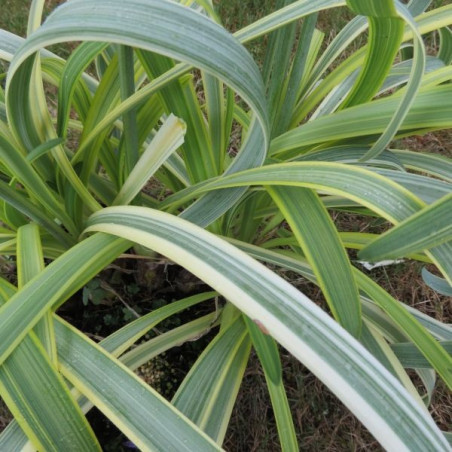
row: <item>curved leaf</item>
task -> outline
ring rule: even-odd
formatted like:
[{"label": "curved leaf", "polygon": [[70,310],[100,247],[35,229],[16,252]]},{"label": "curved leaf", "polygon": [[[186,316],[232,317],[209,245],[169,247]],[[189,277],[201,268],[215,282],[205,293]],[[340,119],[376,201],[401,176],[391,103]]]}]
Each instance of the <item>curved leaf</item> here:
[{"label": "curved leaf", "polygon": [[377,261],[395,258],[434,247],[444,242],[452,240],[452,193],[433,204],[428,206],[390,230],[368,245],[359,252],[359,257],[369,261]]},{"label": "curved leaf", "polygon": [[444,448],[445,440],[433,422],[392,376],[358,343],[354,340],[319,308],[289,284],[266,268],[224,241],[186,221],[165,213],[137,207],[111,207],[91,216],[86,232],[98,230],[129,238],[160,253],[181,264],[225,296],[251,318],[256,319],[284,346],[306,365],[339,396],[385,446],[390,448],[419,447]]},{"label": "curved leaf", "polygon": [[267,189],[279,207],[315,273],[320,286],[336,319],[349,333],[358,338],[361,331],[361,313],[359,295],[350,264],[335,227],[327,211],[322,204],[317,194],[311,190],[297,187],[268,187]]},{"label": "curved leaf", "polygon": [[48,309],[55,308],[69,297],[130,246],[129,242],[101,234],[93,236],[73,247],[57,259],[27,284],[3,306],[0,309],[0,363],[2,363],[40,319]]},{"label": "curved leaf", "polygon": [[118,361],[113,358],[100,347],[88,339],[62,320],[55,323],[61,372],[68,380],[91,400],[102,411],[143,451],[155,450],[165,452],[169,450],[188,451],[198,450],[209,451],[221,450],[218,446],[156,392]]}]

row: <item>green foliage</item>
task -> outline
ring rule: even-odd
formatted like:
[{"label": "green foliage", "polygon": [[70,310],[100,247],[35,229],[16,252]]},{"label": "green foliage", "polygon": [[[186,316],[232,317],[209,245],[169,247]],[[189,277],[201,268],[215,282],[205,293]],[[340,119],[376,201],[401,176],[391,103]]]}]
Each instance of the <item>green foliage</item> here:
[{"label": "green foliage", "polygon": [[[95,405],[141,450],[220,450],[251,350],[255,349],[264,370],[283,450],[299,450],[285,391],[277,344],[281,344],[315,374],[347,405],[384,447],[394,450],[447,450],[447,441],[424,407],[429,404],[437,374],[452,389],[451,328],[399,302],[355,266],[348,249],[357,249],[364,259],[410,258],[436,265],[443,277],[439,282],[426,273],[430,283],[445,292],[452,281],[451,188],[450,159],[391,147],[392,139],[452,127],[452,68],[448,54],[452,7],[447,5],[424,14],[429,1],[413,0],[406,7],[397,1],[279,0],[277,10],[231,35],[220,23],[211,1],[67,0],[41,24],[44,0],[33,0],[25,40],[0,29],[0,58],[7,64],[6,83],[0,90],[0,236],[3,255],[16,256],[18,286],[0,278],[0,394],[16,418],[0,436],[0,449],[98,450],[100,446],[84,415]],[[132,255],[179,264],[214,290],[166,304],[156,297],[154,310],[138,317],[119,299],[124,326],[97,344],[54,312],[70,299],[82,305],[116,301],[117,295],[103,285],[98,273],[126,251]],[[216,332],[169,402],[133,373],[141,364],[186,341],[193,341],[212,330]],[[390,221],[395,227],[383,235],[338,231],[329,214],[332,210],[355,212],[376,221]],[[258,261],[298,273],[320,287],[328,304],[330,316],[297,289]],[[320,13],[349,5],[352,18],[327,47],[317,25]],[[184,315],[180,324],[160,335],[148,335],[160,322],[208,299],[216,309],[200,318]],[[45,47],[76,40],[82,42],[66,61]],[[441,48],[427,58],[423,38],[440,28]],[[405,368],[413,368],[424,383],[426,396],[414,386]],[[256,62],[246,48],[264,36]],[[118,326],[118,317],[103,318],[110,327]],[[359,36],[363,45],[350,53],[350,46]],[[32,368],[38,377],[31,383],[25,368]],[[145,277],[150,286],[157,273],[149,271]],[[127,293],[135,296],[138,287],[129,285]]]}]

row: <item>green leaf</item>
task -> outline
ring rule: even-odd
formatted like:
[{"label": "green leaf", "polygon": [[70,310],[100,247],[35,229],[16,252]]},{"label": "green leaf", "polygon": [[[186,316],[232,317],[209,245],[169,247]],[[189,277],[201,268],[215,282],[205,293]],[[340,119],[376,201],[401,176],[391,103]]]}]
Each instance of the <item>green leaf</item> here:
[{"label": "green leaf", "polygon": [[295,50],[295,54],[290,72],[290,77],[287,83],[287,88],[284,93],[284,97],[281,102],[280,107],[282,106],[277,125],[274,131],[274,137],[288,130],[296,103],[302,82],[309,72],[309,61],[312,56],[311,52],[312,48],[305,43],[314,43],[317,31],[315,27],[318,17],[318,13],[314,13],[306,17],[301,26],[299,40]]},{"label": "green leaf", "polygon": [[[120,161],[123,162],[122,170],[122,176],[121,180],[125,180],[137,163],[139,156],[139,148],[137,128],[137,113],[136,109],[131,109],[124,114],[122,119],[123,123],[123,144],[120,151]],[[121,101],[131,96],[135,91],[134,51],[132,47],[120,45],[117,47],[119,72]]]},{"label": "green leaf", "polygon": [[[415,345],[411,343],[396,343],[391,345],[392,349],[404,367],[409,368],[431,368],[431,365],[425,357],[419,351]],[[441,346],[448,352],[449,356],[452,356],[452,341],[447,341],[445,342],[441,342]]]},{"label": "green leaf", "polygon": [[448,182],[417,174],[410,173],[406,171],[395,171],[390,169],[382,168],[370,167],[370,169],[390,179],[399,184],[423,201],[428,204],[434,203],[441,198],[448,195],[452,190],[452,184]]},{"label": "green leaf", "polygon": [[360,337],[361,327],[361,314],[359,294],[352,272],[352,268],[335,227],[327,211],[321,202],[317,194],[312,190],[296,187],[268,187],[267,189],[284,216],[316,275],[317,279],[332,312],[337,321],[351,334],[356,337]]},{"label": "green leaf", "polygon": [[281,278],[231,245],[189,222],[165,213],[144,208],[126,206],[108,208],[90,217],[86,232],[101,231],[129,238],[166,256],[183,266],[221,293],[248,316],[259,321],[269,333],[309,368],[337,394],[383,444],[386,448],[411,447],[444,448],[444,439],[434,423],[391,375],[355,340],[323,311]]},{"label": "green leaf", "polygon": [[[163,88],[159,93],[163,105],[167,114],[173,113],[187,123],[187,131],[185,137],[185,142],[181,150],[191,182],[200,181],[218,174],[216,151],[213,149],[204,115],[199,102],[192,75]],[[138,49],[137,53],[142,64],[151,80],[171,71],[175,64],[171,59]],[[205,74],[218,82],[217,78],[210,74]]]},{"label": "green leaf", "polygon": [[217,292],[206,292],[174,302],[156,310],[137,319],[116,331],[101,342],[102,347],[104,348],[115,356],[119,356],[132,345],[141,337],[163,320],[172,315],[201,302],[217,296]]},{"label": "green leaf", "polygon": [[261,329],[262,327],[258,325],[246,316],[244,317],[250,337],[264,371],[268,389],[277,425],[282,451],[298,451],[299,449],[291,412],[283,382],[282,369],[277,345],[274,339]]},{"label": "green leaf", "polygon": [[[31,445],[26,435],[25,435],[17,422],[11,421],[8,425],[2,432],[0,435],[0,446],[1,450],[7,450],[11,452],[35,452]],[[30,447],[26,448],[27,444]]]},{"label": "green leaf", "polygon": [[76,89],[76,85],[79,78],[84,71],[95,56],[101,52],[107,45],[106,43],[92,42],[87,42],[80,45],[75,49],[67,61],[60,79],[60,85],[58,91],[58,101],[57,132],[59,137],[66,137],[67,133],[67,127],[70,115],[70,110],[73,96]]},{"label": "green leaf", "polygon": [[[26,157],[14,145],[12,140],[0,133],[0,156],[3,162],[11,173],[23,184],[29,193],[38,198],[44,207],[64,224],[73,234],[75,228],[73,222],[64,210],[61,202],[49,188],[34,169]],[[45,221],[48,225],[49,220]]]},{"label": "green leaf", "polygon": [[189,418],[219,444],[223,442],[232,412],[249,356],[251,345],[243,320],[239,317],[227,328],[222,330],[203,352],[181,384],[171,403]]},{"label": "green leaf", "polygon": [[184,140],[184,135],[186,131],[186,125],[182,120],[172,115],[171,114],[154,137],[149,145],[145,150],[125,181],[120,191],[111,205],[124,205],[129,204],[170,155],[180,147]]},{"label": "green leaf", "polygon": [[163,452],[168,450],[189,451],[197,450],[208,451],[221,450],[218,446],[179,412],[168,402],[123,365],[64,321],[60,320],[55,324],[61,373],[84,394],[139,448],[146,451],[154,450]]},{"label": "green leaf", "polygon": [[286,25],[296,20],[313,13],[327,9],[342,6],[346,4],[346,0],[317,0],[315,3],[310,0],[298,0],[273,13],[267,15],[261,19],[247,26],[236,32],[234,36],[242,43],[246,43],[263,35]]},{"label": "green leaf", "polygon": [[[452,336],[451,328],[398,302],[376,283],[357,269],[354,269],[354,277],[362,294],[366,293],[390,318],[397,326],[395,339],[413,341],[425,357],[439,373],[447,384],[450,386],[452,373],[451,359],[445,351],[426,329],[422,326],[421,322],[434,329],[438,336],[445,340],[451,340]],[[258,259],[296,272],[317,283],[313,272],[310,267],[299,255],[285,251],[284,254],[274,252],[251,245],[233,241],[250,254]],[[366,299],[362,298],[365,308],[367,303]],[[403,332],[402,338],[398,336]]]},{"label": "green leaf", "polygon": [[425,69],[426,53],[423,40],[416,23],[413,19],[408,9],[402,3],[395,3],[391,0],[389,0],[391,4],[395,5],[397,12],[409,26],[413,33],[414,41],[414,52],[412,68],[409,80],[401,101],[397,107],[391,120],[383,133],[362,160],[366,160],[372,158],[380,153],[387,148],[399,129],[406,119],[420,86]]},{"label": "green leaf", "polygon": [[[268,124],[264,90],[260,74],[257,66],[248,53],[230,34],[207,18],[191,10],[174,3],[151,0],[145,4],[137,0],[125,3],[120,0],[100,0],[96,2],[94,15],[90,0],[77,0],[64,4],[48,17],[44,25],[29,38],[16,57],[9,70],[10,76],[7,91],[7,99],[23,96],[21,78],[28,74],[29,57],[39,49],[52,43],[72,40],[75,34],[79,40],[112,42],[135,47],[187,62],[222,80],[239,94],[251,107],[257,119],[249,139],[230,167],[230,171],[261,165],[265,157],[268,144]],[[210,194],[200,204],[201,208],[208,211],[217,206],[216,215],[211,214],[214,220],[228,209],[242,194],[244,190],[232,190],[220,195],[221,202]],[[16,128],[20,129],[17,134],[28,140],[28,130],[20,123],[15,101],[11,106],[10,114]],[[192,217],[199,217],[199,212],[193,211]],[[202,37],[208,34],[211,38],[207,41]],[[117,22],[118,15],[122,17],[123,21]],[[185,65],[183,73],[191,67]],[[133,103],[129,101],[128,108],[132,108]],[[79,196],[84,194],[79,190]],[[171,40],[167,41],[170,33]]]},{"label": "green leaf", "polygon": [[201,193],[222,188],[253,185],[282,185],[303,187],[320,190],[336,195],[343,196],[369,208],[389,221],[397,223],[420,210],[425,205],[410,192],[386,178],[365,169],[340,163],[318,162],[292,162],[272,165],[267,165],[261,168],[244,171],[208,181],[181,191],[162,202],[162,208],[179,206]]},{"label": "green leaf", "polygon": [[359,253],[359,257],[365,260],[374,262],[387,259],[392,259],[438,246],[440,244],[452,240],[452,193],[431,204],[397,225],[389,231],[385,233],[362,249]]},{"label": "green leaf", "polygon": [[425,406],[420,396],[418,391],[400,362],[389,345],[382,331],[376,326],[364,321],[363,328],[362,343],[390,372],[398,378],[415,400],[417,400],[420,406]]},{"label": "green leaf", "polygon": [[422,270],[422,276],[426,284],[434,290],[439,293],[446,296],[452,296],[452,286],[444,279],[436,276],[431,273],[424,267]]},{"label": "green leaf", "polygon": [[[273,140],[271,144],[270,153],[281,158],[295,157],[299,155],[298,149],[305,146],[323,143],[334,140],[349,139],[359,137],[373,136],[384,131],[400,101],[397,96],[390,96],[386,98],[375,100],[369,103],[345,109],[333,114],[317,118],[285,133]],[[444,85],[423,90],[417,94],[412,105],[398,131],[413,131],[421,129],[433,129],[448,128],[452,126],[452,86]]]},{"label": "green leaf", "polygon": [[264,327],[246,316],[244,316],[245,322],[254,347],[261,363],[264,369],[266,375],[273,383],[277,384],[282,381],[282,367],[277,346],[273,338],[269,336],[267,331],[263,331]]},{"label": "green leaf", "polygon": [[[212,313],[162,334],[146,342],[142,343],[125,354],[120,359],[129,369],[134,370],[165,351],[183,343],[187,341],[194,340],[207,331],[213,326],[218,313]],[[34,450],[24,448],[27,443],[27,438],[18,425],[16,421],[12,421],[4,431],[0,435],[0,450],[16,451]],[[111,335],[99,343],[105,350],[116,356],[120,350],[114,346],[120,344],[118,335],[117,340],[109,340]],[[86,398],[79,393],[77,399],[84,413],[90,410],[94,406]],[[142,330],[144,335],[147,330],[147,325]]]},{"label": "green leaf", "polygon": [[[338,163],[333,164],[325,162],[292,162],[287,164],[268,165],[264,167],[245,171],[220,178],[190,187],[168,198],[161,204],[162,208],[172,207],[190,199],[199,193],[220,188],[255,185],[283,185],[304,187],[328,192],[332,194],[343,196],[369,208],[384,218],[396,224],[420,210],[425,204],[409,191],[387,179],[364,169]],[[427,255],[432,258],[446,277],[452,274],[452,264],[449,257],[452,251],[448,241],[428,251]],[[393,171],[391,173],[405,174]]]},{"label": "green leaf", "polygon": [[452,31],[449,27],[444,27],[439,30],[440,38],[440,48],[438,53],[438,57],[447,65],[450,65],[452,61]]},{"label": "green leaf", "polygon": [[[17,258],[16,263],[17,267],[18,285],[19,290],[35,276],[41,272],[44,268],[44,260],[38,226],[35,224],[29,224],[19,228],[17,234]],[[51,361],[55,364],[57,363],[56,348],[52,314],[50,309],[38,323],[34,330],[37,336],[47,353]]]},{"label": "green leaf", "polygon": [[[51,362],[46,351],[35,334],[31,332],[22,341],[0,367],[0,393],[23,430],[37,449],[56,451],[62,450],[75,451],[83,450],[92,451],[100,451],[100,447],[95,436],[77,404],[72,397],[63,379],[56,368]],[[8,297],[15,293],[16,288],[6,283],[0,291],[0,306],[9,301]],[[1,436],[0,445],[4,440],[8,445],[8,449],[13,446],[10,442],[23,435],[21,430],[11,429],[11,435]]]},{"label": "green leaf", "polygon": [[45,350],[39,345],[39,341],[31,334],[30,337],[25,338],[10,357],[5,361],[0,369],[0,386],[1,394],[24,430],[38,449],[58,451],[62,450],[73,451],[101,451],[100,447],[89,425],[68,390],[62,378],[48,360]]},{"label": "green leaf", "polygon": [[417,152],[406,150],[391,150],[403,164],[407,168],[430,174],[442,179],[452,182],[452,160],[444,156],[428,153]]},{"label": "green leaf", "polygon": [[[40,28],[28,38],[25,44],[16,55],[11,67],[7,93],[14,89],[14,75],[29,55],[52,42],[62,42],[70,40],[75,36],[80,40],[102,41],[122,44],[162,53],[167,56],[188,62],[218,77],[226,82],[248,101],[258,114],[262,127],[266,130],[266,117],[262,84],[258,68],[247,52],[222,28],[205,17],[175,3],[150,0],[144,4],[137,0],[131,0],[126,4],[121,0],[97,0],[94,12],[91,0],[76,0],[62,5],[51,14]],[[211,36],[209,40],[204,39],[204,34]],[[121,22],[116,21],[118,16],[122,17]],[[171,33],[171,44],[167,41]]]},{"label": "green leaf", "polygon": [[72,237],[68,234],[60,227],[55,222],[50,219],[48,215],[39,208],[18,191],[10,187],[7,183],[0,181],[0,198],[23,214],[27,216],[41,226],[61,243],[66,247],[73,245],[74,241]]},{"label": "green leaf", "polygon": [[[369,26],[369,35],[367,49],[366,60],[354,87],[343,103],[342,108],[367,102],[375,95],[388,74],[398,50],[402,39],[404,28],[404,22],[398,15],[393,0],[347,0],[347,5],[358,15],[368,16]],[[374,70],[376,66],[380,69],[378,71]]]},{"label": "green leaf", "polygon": [[30,330],[38,322],[48,309],[55,309],[72,294],[82,287],[101,270],[130,246],[129,242],[108,236],[103,233],[89,238],[73,247],[50,265],[27,284],[3,306],[0,309],[0,362],[4,361]]},{"label": "green leaf", "polygon": [[370,296],[379,307],[383,309],[402,329],[407,336],[418,348],[442,378],[449,388],[452,388],[452,358],[432,337],[421,325],[418,321],[411,316],[408,311],[389,294],[371,279],[359,271],[355,272],[359,288]]},{"label": "green leaf", "polygon": [[[173,329],[154,338],[140,344],[120,357],[120,361],[133,371],[142,365],[148,362],[160,354],[176,346],[179,346],[188,341],[194,341],[213,328],[217,319],[218,314],[215,311],[214,313],[204,316]],[[101,346],[114,355],[117,355],[117,350],[112,350],[101,340]]]}]

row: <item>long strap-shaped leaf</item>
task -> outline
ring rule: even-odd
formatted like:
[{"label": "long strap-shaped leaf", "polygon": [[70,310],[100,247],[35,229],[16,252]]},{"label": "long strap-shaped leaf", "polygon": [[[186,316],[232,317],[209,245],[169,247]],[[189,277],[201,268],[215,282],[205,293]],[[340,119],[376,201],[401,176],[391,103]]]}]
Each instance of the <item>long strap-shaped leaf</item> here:
[{"label": "long strap-shaped leaf", "polygon": [[[252,108],[257,118],[245,152],[245,148],[234,161],[233,169],[243,169],[261,165],[265,157],[268,144],[268,124],[263,84],[258,68],[246,50],[229,34],[222,28],[205,17],[170,1],[149,0],[145,3],[135,0],[125,3],[120,0],[97,0],[94,15],[92,2],[88,0],[76,0],[64,4],[51,15],[43,26],[30,37],[15,58],[9,72],[11,76],[8,83],[7,96],[15,97],[24,95],[19,86],[23,71],[27,69],[27,58],[41,48],[51,43],[72,40],[76,35],[78,39],[111,42],[132,46],[159,53],[194,65],[219,78],[234,89]],[[223,193],[219,202],[217,195],[209,194],[201,204],[202,210],[212,210],[216,206],[217,215],[208,221],[213,221],[233,204],[243,192],[242,188]],[[20,131],[20,135],[27,136],[28,132],[22,125],[19,112],[12,106],[9,113],[13,125]],[[193,211],[190,218],[200,217],[197,211]],[[116,20],[118,16],[123,17],[121,21]],[[204,39],[204,35],[209,36],[208,40]]]},{"label": "long strap-shaped leaf", "polygon": [[[386,98],[372,101],[371,108],[366,104],[349,108],[327,116],[323,116],[311,122],[304,124],[281,135],[272,141],[270,153],[283,158],[295,157],[299,155],[298,149],[304,146],[327,142],[333,140],[349,139],[355,137],[361,137],[372,136],[383,132],[391,118],[395,109],[400,101],[399,97],[391,96]],[[408,131],[432,128],[447,128],[452,126],[452,87],[445,85],[427,89],[419,92],[399,129]]]},{"label": "long strap-shaped leaf", "polygon": [[299,0],[273,13],[268,15],[244,28],[235,33],[235,35],[242,43],[246,43],[274,30],[284,26],[307,15],[326,9],[342,6],[346,4],[346,0],[317,0],[315,3],[310,0]]},{"label": "long strap-shaped leaf", "polygon": [[40,319],[48,309],[55,308],[84,285],[88,281],[130,246],[130,242],[111,237],[104,234],[98,234],[73,247],[50,265],[27,284],[3,306],[0,309],[0,362],[1,364]]},{"label": "long strap-shaped leaf", "polygon": [[[367,16],[369,23],[369,39],[365,64],[361,71],[358,79],[355,85],[344,102],[343,107],[367,102],[375,95],[386,77],[392,65],[399,48],[402,39],[404,28],[404,22],[398,15],[393,0],[347,0],[347,4],[356,14]],[[378,70],[374,69],[378,66]]]},{"label": "long strap-shaped leaf", "polygon": [[170,316],[196,304],[214,297],[218,294],[215,292],[208,292],[196,295],[172,303],[143,316],[126,325],[109,336],[101,342],[103,348],[117,357],[130,347],[142,336],[160,322]]},{"label": "long strap-shaped leaf", "polygon": [[[218,168],[212,144],[210,140],[206,121],[198,99],[192,77],[186,80],[180,80],[158,92],[167,113],[172,113],[179,117],[187,123],[187,131],[184,144],[181,150],[191,182],[201,181],[218,174]],[[137,54],[148,76],[151,80],[171,71],[176,66],[172,59],[138,49]],[[217,77],[209,76],[218,81]],[[223,90],[221,94],[223,102]]]},{"label": "long strap-shaped leaf", "polygon": [[390,259],[431,248],[447,241],[452,240],[452,193],[433,204],[421,210],[378,238],[360,251],[359,257],[366,260],[377,261],[385,259]]},{"label": "long strap-shaped leaf", "polygon": [[359,287],[373,299],[397,324],[401,326],[405,333],[410,339],[419,349],[441,376],[450,389],[452,389],[452,359],[436,341],[433,341],[431,335],[420,325],[418,321],[412,318],[408,311],[389,294],[370,278],[357,270],[355,274]]},{"label": "long strap-shaped leaf", "polygon": [[408,9],[401,3],[395,1],[395,5],[398,14],[402,17],[412,31],[414,39],[414,52],[412,68],[409,80],[404,94],[394,114],[384,132],[371,149],[362,159],[365,160],[372,158],[380,153],[387,148],[397,132],[399,128],[403,123],[413,103],[421,83],[422,77],[424,73],[426,60],[426,52],[422,37]]},{"label": "long strap-shaped leaf", "polygon": [[65,65],[64,70],[62,75],[58,92],[58,126],[57,131],[59,137],[67,137],[67,126],[70,115],[71,102],[76,88],[76,82],[88,65],[90,61],[108,45],[104,43],[91,42],[84,43],[77,48],[72,54]]},{"label": "long strap-shaped leaf", "polygon": [[[36,448],[41,450],[94,451],[99,451],[100,447],[95,436],[77,404],[72,397],[65,383],[52,362],[47,352],[34,332],[30,332],[3,364],[0,368],[0,384],[1,394],[21,426]],[[33,253],[40,244],[36,242],[35,225],[27,225],[19,230],[17,247],[21,248],[18,261],[19,272],[19,283],[24,283],[37,272],[41,271],[40,253]],[[0,304],[4,304],[16,289],[11,286],[11,290],[0,290]],[[26,245],[27,249],[23,250]]]},{"label": "long strap-shaped leaf", "polygon": [[286,452],[299,450],[299,448],[292,416],[284,385],[282,368],[277,343],[273,338],[260,329],[258,325],[246,316],[243,316],[246,323],[253,347],[257,354],[265,375],[267,385],[278,430],[282,450]]},{"label": "long strap-shaped leaf", "polygon": [[[385,311],[403,333],[401,340],[411,339],[424,356],[441,375],[448,385],[452,387],[451,359],[445,351],[421,325],[422,317],[413,318],[415,311],[411,317],[409,308],[398,302],[369,278],[357,269],[354,269],[354,275],[360,290],[367,293],[377,305]],[[242,249],[246,250],[249,254],[258,259],[299,273],[316,283],[315,276],[307,263],[294,253],[278,253],[247,244],[234,241]],[[451,329],[441,324],[440,336],[450,339]]]},{"label": "long strap-shaped leaf", "polygon": [[0,180],[0,198],[8,204],[12,206],[20,212],[32,219],[35,222],[41,226],[61,243],[66,247],[73,245],[74,241],[56,222],[52,221],[46,213],[27,198],[19,192],[11,187],[5,182]]},{"label": "long strap-shaped leaf", "polygon": [[436,154],[416,152],[407,150],[391,150],[404,165],[405,167],[433,175],[439,178],[452,182],[452,159],[447,158]]},{"label": "long strap-shaped leaf", "polygon": [[63,380],[51,363],[35,335],[31,333],[21,344],[2,366],[0,370],[0,387],[2,395],[24,431],[39,450],[57,451],[64,450],[77,452],[81,450],[92,451],[99,451],[100,447],[86,420],[68,390]]},{"label": "long strap-shaped leaf", "polygon": [[407,450],[411,448],[442,449],[446,447],[445,440],[433,422],[392,376],[367,351],[324,312],[284,280],[233,246],[192,224],[166,213],[138,207],[112,207],[90,216],[87,231],[102,231],[128,238],[165,255],[185,267],[221,293],[252,319],[258,320],[269,332],[276,339],[306,365],[331,388],[385,446],[390,449]]},{"label": "long strap-shaped leaf", "polygon": [[[17,235],[17,260],[16,258],[17,268],[18,286],[19,290],[35,276],[44,269],[44,260],[39,228],[36,224],[29,224],[19,228]],[[52,362],[56,364],[57,360],[55,338],[53,327],[52,313],[50,309],[38,323],[34,330]]]},{"label": "long strap-shaped leaf", "polygon": [[[135,370],[160,354],[174,347],[179,346],[185,342],[195,340],[210,330],[214,325],[217,320],[217,313],[213,313],[202,317],[166,332],[140,344],[128,352],[121,356],[120,361],[132,370]],[[105,347],[113,356],[117,353],[115,351],[109,350]],[[100,345],[104,345],[102,340]]]},{"label": "long strap-shaped leaf", "polygon": [[338,322],[349,332],[356,337],[360,337],[361,327],[361,307],[358,290],[353,276],[351,266],[336,229],[327,211],[314,191],[308,189],[296,187],[269,187],[267,189],[284,215],[298,241],[309,261],[315,273],[332,312]]},{"label": "long strap-shaped leaf", "polygon": [[[142,365],[163,352],[187,341],[194,340],[204,333],[209,330],[215,320],[217,313],[213,313],[183,325],[148,341],[140,345],[124,355],[120,359],[129,369],[135,370]],[[34,452],[34,450],[16,421],[12,421],[4,431],[0,435],[0,450],[4,450],[10,452]],[[77,399],[82,409],[85,413],[93,407],[92,403],[88,401],[85,397],[80,395]],[[118,350],[114,348],[114,341],[107,345],[104,339],[100,345],[114,356],[118,354]],[[146,327],[142,334],[147,331]],[[60,321],[57,316],[56,321]]]},{"label": "long strap-shaped leaf", "polygon": [[444,27],[439,30],[441,41],[438,56],[441,60],[443,60],[446,65],[450,65],[452,61],[452,31],[449,27]]},{"label": "long strap-shaped leaf", "polygon": [[[346,78],[362,65],[365,57],[366,47],[363,47],[348,58],[333,71],[323,79],[313,91],[309,93],[309,96],[302,100],[299,104],[292,124],[294,127],[301,122],[314,107],[337,86]],[[452,5],[448,5],[431,11],[416,18],[416,22],[419,33],[424,34],[448,25],[452,22]],[[407,41],[413,38],[413,31],[407,27],[402,40]],[[385,124],[388,125],[390,120],[390,116]],[[396,106],[392,111],[396,111]]]},{"label": "long strap-shaped leaf", "polygon": [[218,443],[222,444],[243,376],[249,356],[251,345],[246,328],[240,315],[229,327],[221,331],[200,356],[178,389],[172,401],[175,406]]},{"label": "long strap-shaped leaf", "polygon": [[271,165],[230,175],[190,187],[170,197],[161,204],[163,208],[169,207],[174,208],[207,191],[222,188],[250,185],[282,185],[306,187],[329,192],[336,195],[343,196],[369,208],[390,221],[396,223],[405,219],[419,210],[426,206],[407,190],[386,178],[365,169],[350,165],[326,162],[291,162]]},{"label": "long strap-shaped leaf", "polygon": [[173,115],[170,115],[141,156],[138,162],[134,167],[125,181],[120,190],[112,205],[124,205],[129,204],[142,189],[147,182],[170,155],[183,143],[186,130],[186,123]]},{"label": "long strap-shaped leaf", "polygon": [[113,358],[98,345],[88,339],[64,321],[55,322],[61,373],[83,393],[105,414],[143,451],[210,451],[221,450],[214,442],[157,393],[117,360]]},{"label": "long strap-shaped leaf", "polygon": [[[17,79],[19,92],[13,93],[9,99],[7,94],[6,104],[9,118],[9,125],[18,142],[22,144],[25,149],[29,151],[38,146],[48,139],[57,138],[47,106],[45,94],[42,83],[42,73],[39,52],[35,52],[25,60]],[[70,163],[63,146],[56,146],[52,151],[52,155],[60,170],[91,211],[99,210],[100,206],[80,180],[76,172]],[[30,11],[28,33],[32,34],[39,25],[45,3],[41,0],[34,0]],[[15,121],[18,109],[20,119]],[[42,162],[37,162],[38,166],[43,167]],[[12,103],[8,100],[14,98]]]},{"label": "long strap-shaped leaf", "polygon": [[405,171],[395,171],[391,169],[381,169],[373,167],[370,167],[370,169],[399,184],[423,201],[428,204],[432,204],[448,194],[452,191],[452,184],[448,182],[438,180],[434,178],[424,176],[417,174],[409,173]]},{"label": "long strap-shaped leaf", "polygon": [[0,157],[2,161],[12,173],[34,196],[39,198],[44,207],[50,211],[53,215],[66,225],[69,230],[73,233],[75,227],[72,221],[65,211],[61,203],[35,171],[27,158],[17,149],[13,145],[11,141],[7,137],[0,134]]},{"label": "long strap-shaped leaf", "polygon": [[11,452],[35,452],[36,450],[23,432],[20,426],[16,421],[11,421],[8,425],[2,432],[0,435],[0,446],[1,450],[7,450]]},{"label": "long strap-shaped leaf", "polygon": [[425,283],[431,288],[437,292],[443,295],[448,296],[452,296],[452,285],[450,284],[444,279],[434,275],[430,272],[424,267],[422,270],[422,276]]},{"label": "long strap-shaped leaf", "polygon": [[[393,350],[404,367],[409,368],[431,368],[431,365],[412,343],[398,343],[390,345]],[[452,356],[452,341],[445,341],[440,344],[449,354],[449,356]]]},{"label": "long strap-shaped leaf", "polygon": [[[209,189],[226,188],[239,186],[262,185],[283,185],[307,187],[328,192],[349,198],[369,208],[388,220],[397,224],[415,213],[425,206],[423,202],[409,191],[383,177],[364,169],[338,163],[334,164],[325,162],[313,162],[293,163],[271,165],[234,174],[188,188],[176,194],[161,205],[166,207],[171,201],[177,200],[177,204],[183,200],[188,201],[196,194],[202,193]],[[451,245],[446,242],[426,252],[432,258],[446,277],[451,278],[452,272],[452,264],[450,260]]]},{"label": "long strap-shaped leaf", "polygon": [[[16,55],[11,66],[7,92],[17,94],[15,80],[20,79],[21,65],[33,53],[51,43],[68,41],[76,37],[80,40],[102,41],[123,44],[157,52],[194,65],[220,78],[237,91],[253,108],[257,113],[265,135],[267,128],[267,123],[262,83],[258,68],[244,48],[222,28],[205,17],[170,1],[149,0],[145,2],[132,0],[125,3],[121,0],[98,0],[94,6],[90,0],[74,0],[64,4],[50,15],[43,26],[27,39],[26,43]],[[16,111],[11,110],[11,120],[15,122],[19,120]],[[210,39],[204,39],[207,34]]]}]

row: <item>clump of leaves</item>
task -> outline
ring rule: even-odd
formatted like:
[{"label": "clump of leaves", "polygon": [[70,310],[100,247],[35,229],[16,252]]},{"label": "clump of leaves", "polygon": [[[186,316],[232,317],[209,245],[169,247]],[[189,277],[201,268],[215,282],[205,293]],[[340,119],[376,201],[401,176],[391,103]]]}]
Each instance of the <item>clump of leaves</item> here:
[{"label": "clump of leaves", "polygon": [[[278,10],[231,35],[220,25],[211,1],[121,0],[68,0],[40,24],[44,0],[32,1],[27,38],[23,40],[3,30],[0,34],[0,57],[8,62],[5,91],[0,90],[1,231],[2,253],[17,256],[17,287],[0,278],[0,392],[16,418],[0,436],[0,449],[10,450],[28,443],[42,450],[99,450],[99,445],[84,415],[94,404],[141,450],[220,450],[251,348],[255,349],[263,367],[283,450],[299,450],[285,392],[276,340],[324,382],[367,427],[384,447],[394,449],[446,450],[449,444],[427,412],[437,375],[452,388],[451,327],[404,306],[352,264],[345,250],[357,248],[360,260],[377,261],[406,257],[436,265],[447,288],[451,282],[451,161],[438,156],[391,148],[392,139],[442,128],[452,125],[451,5],[424,13],[429,1],[414,0],[407,6],[391,0],[278,1]],[[183,267],[215,289],[171,303],[138,318],[97,344],[55,314],[58,307],[125,251],[155,258],[157,252]],[[170,403],[131,372],[158,354],[218,326],[217,333],[186,376]],[[329,208],[382,217],[395,226],[384,234],[338,233],[330,217]],[[129,349],[160,321],[191,306],[222,295],[227,303],[204,315]],[[318,11],[346,5],[356,15],[321,54],[323,35],[316,27]],[[258,260],[299,273],[322,288],[331,316]],[[261,70],[243,45],[269,33],[266,55]],[[82,42],[65,62],[44,48],[48,45],[76,40]],[[335,67],[334,62],[355,38],[368,29],[368,42]],[[427,56],[422,36],[439,29],[441,45],[436,56]],[[43,81],[57,87],[58,111],[48,107]],[[415,368],[426,388],[422,398],[404,369]],[[237,154],[228,151],[233,124],[242,132]],[[95,66],[95,77],[85,72]]]}]

